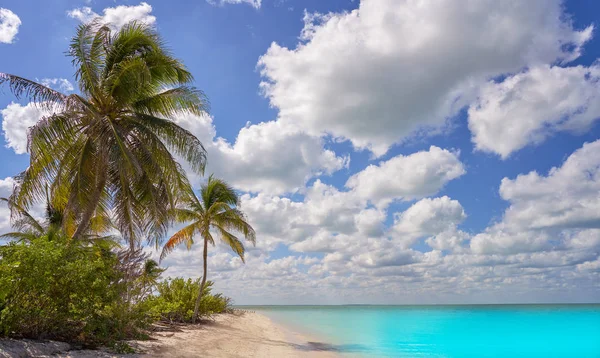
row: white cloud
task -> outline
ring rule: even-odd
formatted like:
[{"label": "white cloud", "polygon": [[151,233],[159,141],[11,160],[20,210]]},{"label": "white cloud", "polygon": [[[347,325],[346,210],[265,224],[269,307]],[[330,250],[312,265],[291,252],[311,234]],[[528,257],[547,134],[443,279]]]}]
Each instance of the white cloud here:
[{"label": "white cloud", "polygon": [[264,122],[242,128],[233,144],[222,138],[216,136],[216,130],[210,116],[197,116],[188,114],[175,117],[175,122],[194,133],[204,144],[208,152],[208,162],[207,173],[214,173],[228,181],[237,188],[246,191],[278,194],[296,191],[304,187],[305,182],[315,176],[330,174],[348,165],[348,158],[336,156],[334,152],[324,148],[323,140],[317,137],[310,136],[290,126],[286,126],[278,121]]},{"label": "white cloud", "polygon": [[503,178],[500,187],[500,194],[503,199],[510,201],[511,205],[505,212],[504,223],[518,229],[523,228],[543,229],[560,228],[600,227],[600,155],[600,140],[591,143],[587,143],[568,157],[561,167],[552,168],[546,176],[541,176],[536,172],[520,175],[513,179]]},{"label": "white cloud", "polygon": [[386,212],[382,210],[378,210],[374,208],[362,209],[355,218],[355,224],[357,229],[360,234],[366,237],[378,237],[382,235],[384,227],[383,223],[386,219]]},{"label": "white cloud", "polygon": [[[10,211],[7,206],[5,202],[0,202],[0,235],[11,231],[10,216]],[[15,182],[13,178],[9,177],[0,180],[0,197],[9,197],[12,193]]]},{"label": "white cloud", "polygon": [[436,198],[426,198],[421,200],[414,204],[405,211],[396,215],[395,221],[392,227],[391,232],[392,236],[406,248],[412,246],[416,239],[426,236],[438,235],[446,231],[454,232],[457,225],[461,223],[466,217],[463,207],[457,200],[453,200],[446,196]]},{"label": "white cloud", "polygon": [[531,143],[538,144],[557,131],[567,130],[581,132],[589,128],[592,123],[600,117],[600,66],[596,64],[589,67],[578,66],[565,68],[545,65],[534,67],[526,71],[507,78],[499,83],[491,82],[482,87],[478,100],[469,107],[469,127],[472,133],[476,149],[497,153],[503,158]]},{"label": "white cloud", "polygon": [[72,92],[74,89],[74,87],[70,81],[66,79],[62,78],[44,78],[39,82],[45,86],[64,92]]},{"label": "white cloud", "polygon": [[589,249],[600,248],[600,229],[588,229],[575,232],[571,235],[567,236],[566,241],[566,246],[570,248]]},{"label": "white cloud", "polygon": [[351,193],[340,191],[336,188],[317,180],[307,189],[303,201],[293,201],[288,198],[267,195],[262,193],[255,196],[246,195],[242,196],[242,208],[257,231],[257,236],[269,243],[285,242],[291,244],[304,241],[312,237],[312,244],[299,245],[294,247],[300,251],[315,251],[317,246],[325,251],[325,247],[336,247],[336,243],[344,240],[344,234],[353,234],[360,230],[376,233],[377,219],[382,223],[385,215],[374,215],[370,210],[365,210],[366,202]]},{"label": "white cloud", "polygon": [[426,132],[441,125],[474,99],[477,88],[490,78],[503,74],[521,71],[524,67],[559,61],[567,62],[579,56],[583,44],[591,38],[592,26],[579,32],[573,29],[559,0],[505,1],[486,0],[466,3],[461,0],[434,2],[381,0],[377,1],[361,1],[359,8],[351,12],[306,15],[300,42],[295,49],[288,49],[274,42],[258,62],[264,81],[261,86],[271,105],[279,109],[281,120],[301,125],[310,133],[317,135],[325,133],[350,140],[356,148],[368,148],[376,155],[383,155],[390,146],[413,134]]},{"label": "white cloud", "polygon": [[19,30],[19,26],[21,25],[21,21],[19,17],[9,9],[0,8],[0,43],[5,43],[9,44],[13,42]]},{"label": "white cloud", "polygon": [[[553,169],[545,176],[531,173],[502,181],[500,194],[510,205],[501,221],[474,235],[462,231],[459,226],[467,216],[460,202],[447,197],[425,198],[415,203],[403,212],[395,214],[394,224],[386,230],[384,223],[388,215],[385,210],[372,207],[365,198],[352,189],[344,191],[318,181],[307,188],[305,197],[300,201],[264,194],[243,196],[242,207],[257,230],[259,245],[248,264],[233,269],[225,255],[218,272],[218,285],[225,293],[244,298],[242,302],[303,303],[319,302],[340,303],[365,302],[364,290],[379,293],[369,298],[370,302],[473,302],[541,301],[551,296],[558,300],[586,300],[597,296],[598,285],[593,283],[597,278],[600,235],[596,202],[600,202],[596,181],[600,178],[597,154],[600,145],[600,141],[585,145],[569,157],[562,166]],[[306,257],[290,256],[273,260],[270,253],[281,244],[294,252],[326,254],[321,258],[310,257],[308,264],[302,265]],[[433,251],[420,252],[415,245],[421,238]],[[563,204],[575,212],[564,212]]]},{"label": "white cloud", "polygon": [[526,231],[520,232],[515,232],[511,230],[506,230],[501,226],[495,226],[490,229],[473,237],[471,241],[470,246],[473,252],[479,254],[516,254],[524,252],[532,252],[543,251],[551,248],[548,235],[544,233]]},{"label": "white cloud", "polygon": [[97,14],[89,7],[85,7],[77,8],[67,12],[68,16],[77,19],[82,22],[86,23],[97,18],[103,23],[109,24],[115,29],[119,29],[124,25],[132,21],[136,21],[150,25],[154,25],[156,21],[156,17],[151,14],[152,10],[152,6],[145,2],[141,2],[140,4],[131,6],[121,5],[111,8],[105,8],[102,15]]},{"label": "white cloud", "polygon": [[[265,93],[279,112],[278,120],[246,125],[232,142],[219,137],[211,116],[178,116],[175,120],[198,136],[208,150],[208,173],[213,172],[246,193],[240,205],[257,231],[257,247],[248,246],[245,265],[222,244],[210,249],[209,278],[216,281],[217,289],[239,300],[235,303],[364,303],[366,299],[374,303],[527,301],[571,297],[581,300],[598,297],[600,232],[598,185],[600,162],[593,156],[600,148],[600,141],[585,145],[561,166],[543,174],[533,172],[501,181],[500,194],[509,206],[501,220],[479,233],[468,233],[460,226],[467,214],[460,202],[445,196],[432,198],[450,181],[466,174],[457,152],[432,146],[429,150],[394,157],[370,166],[350,177],[344,189],[325,183],[317,177],[347,168],[349,159],[328,149],[326,133],[351,140],[355,147],[371,149],[376,156],[385,153],[391,144],[438,126],[478,97],[478,103],[471,105],[471,127],[476,145],[481,136],[472,123],[498,122],[500,110],[516,114],[504,122],[522,126],[514,137],[492,126],[488,133],[486,150],[508,154],[557,130],[580,130],[593,121],[597,66],[563,68],[546,66],[576,59],[592,30],[574,31],[558,1],[500,2],[495,1],[465,2],[457,0],[436,3],[387,0],[362,1],[358,11],[340,14],[307,14],[300,45],[292,51],[274,44],[260,60]],[[31,105],[11,104],[1,112],[7,145],[20,153],[26,152],[26,129],[43,114]],[[200,276],[201,272],[201,245],[196,244],[191,251],[179,247],[165,261],[168,275]],[[155,24],[149,4],[105,9],[101,16],[116,27],[133,18]],[[70,11],[71,16],[87,22],[97,14],[87,7]],[[389,212],[392,200],[417,201],[402,212]],[[9,178],[0,181],[0,194],[13,188]],[[0,209],[0,229],[8,225],[6,210]],[[538,111],[532,110],[541,103],[540,94],[550,102]],[[498,75],[507,76],[501,83],[488,82]],[[60,86],[59,80],[50,79],[49,85]],[[247,2],[258,9],[260,1]]]},{"label": "white cloud", "polygon": [[391,246],[390,247],[383,248],[378,248],[375,250],[371,250],[353,257],[353,262],[359,266],[365,268],[385,267],[396,266],[402,266],[412,264],[416,262],[415,256],[416,252],[412,251],[406,251],[398,250]]},{"label": "white cloud", "polygon": [[[10,210],[6,204],[3,200],[0,204],[0,235],[13,231],[11,224],[11,215]],[[0,180],[0,197],[4,198],[8,198],[12,194],[14,186],[16,183],[13,177],[7,177]],[[28,211],[30,214],[40,222],[42,222],[44,218],[45,212],[45,207],[44,203],[37,203],[31,207]],[[0,246],[4,240],[1,239],[0,238]]]},{"label": "white cloud", "polygon": [[546,177],[534,172],[522,175],[514,179],[503,178],[500,187],[500,196],[511,203],[501,221],[472,238],[470,245],[473,252],[483,254],[493,253],[510,254],[558,249],[562,246],[573,247],[584,247],[586,242],[597,240],[591,232],[580,233],[573,236],[569,230],[600,228],[600,159],[597,154],[600,149],[600,140],[584,145],[568,157],[561,167],[552,168]]},{"label": "white cloud", "polygon": [[49,114],[49,112],[39,106],[32,103],[23,106],[17,103],[11,103],[4,109],[0,110],[0,114],[2,117],[2,128],[6,143],[6,148],[12,148],[16,154],[22,154],[27,153],[27,140],[28,128],[35,124],[44,116]]},{"label": "white cloud", "polygon": [[222,5],[220,6],[227,4],[246,4],[250,5],[256,9],[259,9],[261,6],[262,0],[206,0],[209,4],[214,5]]},{"label": "white cloud", "polygon": [[458,230],[454,225],[449,225],[449,227],[444,230],[425,240],[428,246],[435,250],[444,251],[465,252],[468,241],[471,237],[469,234],[461,230]]},{"label": "white cloud", "polygon": [[466,172],[458,157],[460,154],[433,146],[429,150],[418,152],[405,156],[399,155],[376,165],[370,165],[362,171],[350,177],[346,183],[346,187],[350,188],[363,198],[370,201],[380,207],[384,207],[395,199],[412,200],[435,194],[448,182],[461,176]]}]

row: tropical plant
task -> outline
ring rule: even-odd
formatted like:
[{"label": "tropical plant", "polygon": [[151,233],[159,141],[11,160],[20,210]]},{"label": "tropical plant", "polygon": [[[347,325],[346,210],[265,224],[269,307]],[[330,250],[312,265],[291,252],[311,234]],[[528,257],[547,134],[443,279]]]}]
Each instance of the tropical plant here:
[{"label": "tropical plant", "polygon": [[123,299],[123,294],[127,289],[122,279],[123,275],[118,266],[118,257],[112,250],[111,246],[102,241],[94,241],[90,244],[77,240],[72,240],[59,232],[51,238],[45,235],[29,241],[12,241],[5,245],[0,246],[0,275],[0,336],[54,339],[79,342],[88,345],[106,344],[122,339],[133,338],[150,323],[151,315],[143,306],[128,305]]},{"label": "tropical plant", "polygon": [[[5,202],[10,210],[11,214],[11,226],[17,230],[0,235],[0,239],[14,239],[20,241],[30,241],[41,236],[45,236],[51,239],[57,235],[63,234],[63,214],[52,205],[51,200],[47,197],[44,221],[38,220],[27,210],[9,198],[0,198],[0,201]],[[82,234],[82,238],[90,240],[111,240],[115,237],[110,235],[104,236],[100,235],[111,228],[111,222],[104,217],[93,217],[89,226],[85,233]]]},{"label": "tropical plant", "polygon": [[150,259],[150,254],[145,252],[143,248],[139,248],[132,251],[128,249],[120,250],[117,254],[119,261],[119,270],[123,275],[123,279],[127,287],[124,298],[126,302],[134,304],[141,302],[152,295],[153,291],[156,286],[161,275],[166,270],[160,267],[158,263],[154,260]]},{"label": "tropical plant", "polygon": [[143,236],[152,241],[165,236],[170,223],[168,214],[179,199],[190,195],[191,189],[184,171],[175,159],[174,154],[188,162],[194,172],[203,173],[207,154],[200,141],[190,132],[180,127],[169,118],[182,113],[203,114],[206,110],[207,102],[202,92],[191,86],[193,77],[181,62],[171,55],[155,30],[144,24],[132,22],[115,31],[106,25],[94,21],[80,26],[71,42],[69,54],[76,69],[75,75],[81,94],[66,95],[36,82],[6,73],[0,73],[0,85],[7,84],[17,98],[26,97],[51,112],[30,129],[28,147],[31,158],[30,166],[18,178],[18,185],[11,197],[14,203],[25,210],[44,197],[44,187],[49,186],[53,206],[63,213],[62,226],[73,228],[71,237],[79,238],[86,232],[93,217],[111,217],[124,238],[133,249]]},{"label": "tropical plant", "polygon": [[184,206],[178,206],[174,211],[174,217],[177,222],[183,223],[192,222],[175,233],[164,245],[161,255],[161,260],[179,244],[185,243],[189,251],[194,243],[194,235],[199,235],[203,241],[203,276],[196,300],[192,321],[195,322],[207,277],[207,261],[208,243],[215,245],[214,235],[231,248],[244,262],[245,249],[243,244],[235,234],[240,233],[253,244],[255,244],[255,231],[247,221],[245,216],[239,207],[239,197],[232,187],[222,180],[215,178],[211,175],[206,183],[200,189],[200,199],[195,196],[190,196]]},{"label": "tropical plant", "polygon": [[[194,316],[195,303],[201,283],[199,278],[195,280],[178,278],[169,278],[157,284],[156,287],[157,294],[149,298],[148,303],[149,309],[155,317],[163,321],[183,323],[192,321]],[[209,316],[213,314],[223,313],[231,311],[231,299],[220,294],[212,294],[213,281],[206,281],[204,286],[198,314],[201,316]]]}]

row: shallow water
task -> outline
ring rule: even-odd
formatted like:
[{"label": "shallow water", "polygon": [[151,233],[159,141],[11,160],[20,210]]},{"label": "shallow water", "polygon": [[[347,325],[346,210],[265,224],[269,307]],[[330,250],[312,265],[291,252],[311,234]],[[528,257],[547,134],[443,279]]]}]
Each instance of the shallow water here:
[{"label": "shallow water", "polygon": [[600,357],[600,305],[483,305],[433,306],[353,306],[247,306],[239,308],[256,310],[283,324],[302,330],[332,344],[328,348],[342,353],[372,357],[576,357],[580,358]]}]

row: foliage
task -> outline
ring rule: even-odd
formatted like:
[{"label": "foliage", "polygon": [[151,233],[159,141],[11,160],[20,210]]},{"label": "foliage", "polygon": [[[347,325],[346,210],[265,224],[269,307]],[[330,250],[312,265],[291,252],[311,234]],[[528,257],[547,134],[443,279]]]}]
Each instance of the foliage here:
[{"label": "foliage", "polygon": [[[143,24],[132,22],[115,31],[95,20],[80,26],[71,42],[69,54],[75,67],[80,94],[66,95],[31,80],[0,72],[0,86],[7,85],[17,98],[26,97],[50,114],[31,127],[28,134],[29,167],[16,178],[17,184],[10,198],[0,198],[11,208],[11,223],[15,230],[0,237],[17,240],[0,247],[0,336],[58,339],[90,346],[103,344],[125,353],[131,348],[120,340],[136,337],[157,318],[185,323],[199,316],[230,311],[231,300],[219,294],[211,294],[212,282],[206,282],[207,243],[215,244],[211,230],[244,260],[244,247],[236,233],[255,243],[255,233],[240,210],[238,195],[225,182],[211,177],[202,188],[201,201],[194,195],[185,172],[174,156],[184,159],[193,171],[202,175],[206,161],[206,152],[200,141],[190,132],[180,127],[172,118],[181,114],[204,115],[208,104],[202,92],[191,86],[193,78],[182,63],[171,55],[154,29]],[[184,241],[190,247],[195,233],[204,238],[204,274],[201,282],[177,278],[159,282],[163,269],[140,248],[140,239],[144,237],[157,246],[173,222],[193,222],[169,239],[162,256]],[[46,218],[41,222],[28,212],[32,204],[46,199]],[[129,245],[127,250],[117,251],[116,237],[102,235],[117,230]]]},{"label": "foliage", "polygon": [[199,309],[207,277],[207,254],[209,241],[214,247],[215,243],[211,230],[215,232],[216,236],[227,245],[244,261],[244,255],[245,249],[243,244],[236,234],[240,233],[254,245],[256,240],[255,231],[247,221],[245,215],[239,208],[240,202],[239,197],[233,188],[224,181],[216,178],[211,175],[208,180],[201,188],[201,200],[193,195],[181,206],[177,207],[173,212],[176,222],[192,222],[174,234],[164,246],[161,256],[161,260],[179,244],[185,243],[189,251],[194,242],[193,235],[200,235],[203,240],[203,274],[202,281],[198,290],[192,322],[194,322],[199,313]]},{"label": "foliage", "polygon": [[132,22],[115,31],[95,20],[79,26],[69,48],[81,94],[66,95],[27,79],[7,73],[0,73],[0,85],[7,84],[17,98],[24,96],[54,113],[42,119],[29,130],[30,165],[17,179],[19,184],[12,196],[14,203],[26,210],[35,202],[42,200],[49,189],[53,207],[61,211],[63,231],[69,236],[79,239],[94,222],[93,218],[113,218],[115,225],[132,248],[137,246],[142,236],[154,242],[165,236],[170,223],[169,212],[179,200],[188,196],[191,191],[185,172],[173,155],[183,158],[196,173],[203,173],[207,153],[198,138],[169,119],[179,114],[203,115],[208,104],[202,92],[191,86],[194,78],[181,62],[171,55],[155,30],[144,24]]},{"label": "foliage", "polygon": [[92,245],[70,240],[63,235],[41,236],[34,240],[8,243],[0,248],[0,335],[19,337],[58,339],[90,345],[103,344],[126,338],[135,337],[139,331],[151,322],[151,317],[143,305],[128,304],[124,299],[127,288],[122,273],[119,269],[119,260],[116,254],[102,241]]},{"label": "foliage", "polygon": [[215,244],[211,228],[216,233],[218,238],[228,245],[243,261],[245,251],[243,243],[235,234],[240,233],[254,244],[255,240],[255,231],[246,220],[244,213],[239,208],[239,198],[235,190],[222,180],[215,178],[211,175],[208,180],[201,188],[200,199],[195,196],[191,196],[188,201],[174,210],[175,221],[183,223],[191,221],[188,225],[174,234],[163,247],[161,259],[181,243],[185,243],[189,249],[193,243],[193,235],[199,235],[213,245]]},{"label": "foliage", "polygon": [[123,282],[126,288],[124,295],[124,301],[129,304],[136,304],[141,303],[147,298],[151,296],[156,286],[161,275],[166,270],[160,267],[156,261],[149,259],[150,254],[144,252],[142,248],[131,251],[128,249],[117,252],[118,259],[118,265],[117,269],[121,272]]},{"label": "foliage", "polygon": [[[20,241],[30,241],[45,235],[51,238],[55,236],[63,234],[63,212],[53,206],[50,198],[46,198],[46,208],[44,221],[40,221],[25,209],[13,200],[8,198],[0,197],[0,202],[5,202],[11,211],[11,225],[16,231],[10,232],[0,235],[0,239],[14,239]],[[88,226],[87,230],[82,234],[80,238],[87,241],[104,241],[107,243],[114,242],[116,247],[116,237],[110,235],[104,236],[101,234],[113,227],[110,221],[102,217],[92,217],[92,224]]]},{"label": "foliage", "polygon": [[[195,280],[179,278],[169,278],[161,282],[156,285],[157,295],[148,299],[148,304],[153,315],[158,319],[171,322],[191,322],[193,317],[195,301],[200,287],[200,279]],[[199,313],[202,316],[209,316],[214,314],[231,312],[231,299],[220,294],[211,294],[213,282],[209,281],[206,283],[200,304]]]}]

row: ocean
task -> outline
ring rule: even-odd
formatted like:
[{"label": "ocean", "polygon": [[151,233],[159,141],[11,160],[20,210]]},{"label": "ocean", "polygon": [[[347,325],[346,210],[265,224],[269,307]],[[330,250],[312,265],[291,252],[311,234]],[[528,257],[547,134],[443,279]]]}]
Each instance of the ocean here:
[{"label": "ocean", "polygon": [[504,358],[519,357],[560,357],[575,358],[600,357],[600,305],[462,305],[440,306],[394,306],[350,305],[346,306],[247,306],[239,308],[254,310],[268,316],[273,320],[329,344],[328,349],[336,351],[342,355],[366,357],[500,357]]}]

